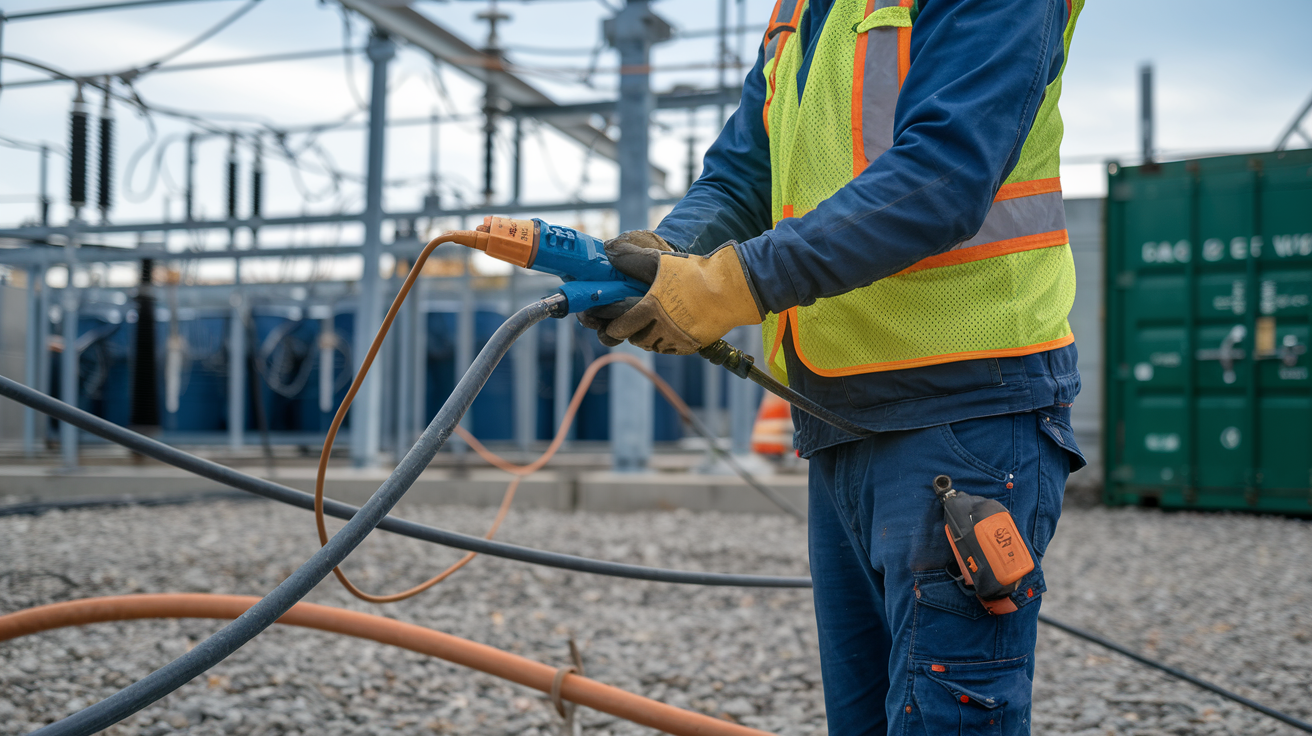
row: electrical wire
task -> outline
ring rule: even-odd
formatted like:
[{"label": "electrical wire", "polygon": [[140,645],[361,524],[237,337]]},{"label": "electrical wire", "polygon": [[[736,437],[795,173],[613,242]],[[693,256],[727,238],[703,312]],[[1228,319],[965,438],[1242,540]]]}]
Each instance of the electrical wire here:
[{"label": "electrical wire", "polygon": [[[371,614],[304,602],[293,605],[276,623],[348,635],[414,651],[475,669],[549,694],[556,690],[563,699],[677,736],[770,736],[767,732],[675,707],[572,673],[562,675],[559,669],[498,649],[429,628]],[[112,596],[81,599],[34,607],[0,616],[0,641],[59,628],[102,622],[164,618],[206,618],[235,619],[245,614],[259,599],[252,596],[171,593]]]},{"label": "electrical wire", "polygon": [[[488,540],[388,516],[378,524],[378,529],[449,547],[569,571],[656,582],[713,586],[780,588],[806,588],[811,586],[810,578],[803,576],[777,576],[676,570],[593,559]],[[306,510],[314,510],[314,495],[278,483],[248,474],[181,450],[120,426],[0,375],[0,395],[148,457],[241,491]],[[326,498],[323,503],[324,513],[335,518],[350,520],[360,511],[359,507]]]},{"label": "electrical wire", "polygon": [[[426,541],[528,563],[580,572],[651,581],[688,584],[778,588],[803,588],[812,586],[810,578],[689,572],[610,562],[532,549],[468,536],[386,516],[377,523],[377,528]],[[6,397],[147,456],[240,490],[305,509],[314,509],[315,498],[306,493],[243,473],[182,451],[114,424],[0,375],[0,395]],[[1124,655],[1310,733],[1312,725],[1169,666],[1138,654],[1098,635],[1040,614],[1039,621]],[[324,512],[337,518],[352,519],[361,509],[327,499],[323,504]]]},{"label": "electrical wire", "polygon": [[[522,333],[557,310],[565,297],[558,295],[533,303],[513,315],[500,327],[474,361],[440,411],[400,463],[368,501],[326,544],[274,589],[241,616],[176,659],[111,696],[35,732],[47,736],[88,736],[117,722],[151,704],[229,656],[280,617],[341,563],[387,515],[445,442],[497,364]],[[384,329],[376,335],[368,358],[374,357],[385,333]],[[389,326],[399,306],[395,301],[383,325]],[[435,244],[456,238],[455,234],[435,238]],[[360,386],[358,380],[347,395],[353,396]],[[334,423],[340,427],[340,413]],[[315,504],[322,506],[321,494]],[[419,273],[412,269],[411,279]]]}]

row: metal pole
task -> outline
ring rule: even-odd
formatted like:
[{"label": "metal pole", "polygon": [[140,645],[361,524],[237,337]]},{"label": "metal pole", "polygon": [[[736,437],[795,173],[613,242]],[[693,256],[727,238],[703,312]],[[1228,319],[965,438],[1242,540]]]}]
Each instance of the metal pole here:
[{"label": "metal pole", "polygon": [[1153,99],[1153,68],[1151,63],[1145,63],[1140,68],[1140,111],[1141,149],[1142,161],[1146,164],[1152,163],[1154,159],[1154,122]]},{"label": "metal pole", "polygon": [[194,173],[196,161],[196,145],[197,137],[194,132],[187,136],[185,178],[184,220],[188,222],[194,221]]},{"label": "metal pole", "polygon": [[[731,449],[732,455],[743,456],[751,454],[751,435],[759,403],[759,389],[755,384],[744,380],[734,380],[729,383]],[[755,346],[760,344],[760,336],[759,327],[748,326],[734,329],[733,344],[740,346]],[[754,349],[744,349],[749,353],[759,353]]]},{"label": "metal pole", "polygon": [[411,440],[409,433],[412,425],[410,417],[412,406],[409,395],[414,382],[412,372],[414,367],[413,348],[416,294],[412,293],[404,305],[397,317],[395,342],[396,376],[395,388],[392,392],[394,426],[393,449],[395,459],[399,461]]},{"label": "metal pole", "polygon": [[[461,248],[464,270],[460,280],[461,290],[460,310],[457,316],[455,360],[455,376],[456,382],[467,372],[474,358],[476,335],[476,308],[471,269],[471,252],[467,249]],[[473,411],[467,411],[461,420],[461,426],[472,432]],[[463,440],[453,436],[453,440],[459,440],[455,445],[456,451],[462,455],[468,449]],[[465,222],[462,217],[462,229]]]},{"label": "metal pole", "polygon": [[[604,25],[607,39],[619,52],[621,65],[619,112],[621,135],[619,146],[620,180],[619,222],[621,231],[648,229],[650,204],[649,135],[650,113],[654,106],[649,77],[650,49],[652,43],[670,38],[670,26],[650,11],[648,0],[627,0],[625,7]],[[613,367],[610,395],[610,426],[614,469],[621,472],[638,472],[646,469],[652,452],[654,390],[641,374],[628,366]],[[613,349],[633,355],[649,367],[653,364],[651,354],[626,343]]]},{"label": "metal pole", "polygon": [[[556,333],[553,414],[553,426],[558,428],[563,421],[565,412],[572,395],[573,383],[574,319],[566,319],[556,320]],[[569,436],[573,436],[574,429],[572,425]]]},{"label": "metal pole", "polygon": [[720,436],[723,430],[723,424],[721,412],[722,390],[725,372],[722,367],[706,362],[703,368],[703,397],[705,421],[709,429],[716,437]]},{"label": "metal pole", "polygon": [[51,202],[48,192],[48,178],[49,146],[42,144],[40,152],[39,185],[39,201],[40,220],[43,227],[49,227],[49,211]]},{"label": "metal pole", "polygon": [[[27,272],[28,291],[27,296],[27,326],[25,338],[25,348],[24,383],[29,387],[40,390],[39,372],[41,363],[39,353],[43,346],[40,340],[41,331],[39,324],[42,314],[38,286],[44,289],[43,285],[45,269],[40,266],[30,266]],[[23,449],[25,457],[32,458],[36,453],[36,411],[27,406],[24,410],[23,427]]]},{"label": "metal pole", "polygon": [[428,287],[427,279],[421,277],[416,281],[411,299],[413,315],[411,336],[412,384],[408,397],[410,422],[406,436],[406,444],[413,444],[427,423],[426,408],[428,333],[428,313],[426,307]]},{"label": "metal pole", "polygon": [[[514,437],[517,444],[522,450],[528,450],[536,437],[537,371],[538,353],[537,349],[538,333],[534,327],[522,335],[515,344],[513,356],[514,388]],[[510,304],[516,309],[520,302],[515,271],[510,282]]]},{"label": "metal pole", "polygon": [[[43,269],[41,289],[39,297],[38,340],[39,349],[38,358],[38,371],[36,388],[47,395],[51,394],[51,371],[49,346],[51,322],[50,318],[53,293],[46,280],[46,273]],[[49,419],[40,419],[41,426],[45,428],[38,433],[40,438],[44,443],[49,425]]]},{"label": "metal pole", "polygon": [[522,190],[522,116],[516,116],[514,120],[514,153],[512,187],[512,204],[518,206],[520,202]]},{"label": "metal pole", "polygon": [[244,307],[242,293],[236,289],[230,296],[231,311],[229,337],[228,381],[228,399],[227,414],[229,441],[229,447],[234,451],[240,450],[244,443],[244,437],[246,385],[246,335],[244,325]]},{"label": "metal pole", "polygon": [[[395,55],[395,44],[386,34],[375,28],[366,48],[372,67],[365,211],[362,221],[364,228],[363,265],[359,303],[355,320],[353,352],[357,373],[370,342],[380,326],[382,309],[379,263],[382,248],[381,233],[383,215],[382,198],[384,181],[387,85],[389,63]],[[354,467],[370,467],[374,465],[379,447],[381,414],[379,374],[384,368],[376,365],[365,382],[351,409],[351,441],[352,463]]]},{"label": "metal pole", "polygon": [[[67,282],[63,290],[62,315],[63,348],[61,354],[61,374],[60,399],[74,406],[80,406],[78,391],[79,385],[77,340],[79,297],[75,286],[76,254],[79,235],[75,232],[71,235],[67,248]],[[78,461],[78,429],[70,423],[60,422],[60,440],[62,464],[65,470],[77,469]]]}]

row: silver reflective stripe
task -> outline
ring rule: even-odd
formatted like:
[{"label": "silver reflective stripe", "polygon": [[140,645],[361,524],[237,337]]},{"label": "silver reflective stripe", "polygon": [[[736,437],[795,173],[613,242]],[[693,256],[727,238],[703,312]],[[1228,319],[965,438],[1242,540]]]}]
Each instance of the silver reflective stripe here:
[{"label": "silver reflective stripe", "polygon": [[778,12],[774,19],[775,24],[786,23],[791,23],[797,4],[802,0],[784,0],[780,3]]},{"label": "silver reflective stripe", "polygon": [[767,64],[774,59],[777,46],[779,42],[779,35],[777,35],[770,39],[765,48],[764,57]]},{"label": "silver reflective stripe", "polygon": [[900,0],[876,0],[872,11],[883,9],[883,8],[900,6]]},{"label": "silver reflective stripe", "polygon": [[975,236],[952,249],[957,250],[1037,234],[1066,229],[1065,214],[1061,191],[1055,191],[994,202],[982,226]]},{"label": "silver reflective stripe", "polygon": [[894,27],[879,27],[868,31],[861,105],[861,131],[864,154],[867,162],[872,162],[893,145],[894,114],[899,92],[898,67],[898,29]]}]

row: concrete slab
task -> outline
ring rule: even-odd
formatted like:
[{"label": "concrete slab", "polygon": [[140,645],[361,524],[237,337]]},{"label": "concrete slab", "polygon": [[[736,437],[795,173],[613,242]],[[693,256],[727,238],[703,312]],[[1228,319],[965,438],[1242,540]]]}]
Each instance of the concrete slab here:
[{"label": "concrete slab", "polygon": [[[709,475],[681,472],[656,472],[629,474],[571,468],[537,472],[521,481],[514,504],[521,507],[614,512],[684,508],[692,510],[752,513],[781,513],[773,504],[736,476]],[[115,497],[158,498],[226,490],[226,486],[168,467],[155,465],[86,467],[70,473],[38,465],[11,465],[0,467],[0,494],[5,503]],[[486,507],[498,505],[512,476],[493,468],[462,470],[431,468],[422,474],[400,505],[460,505]],[[330,469],[325,489],[328,497],[357,505],[364,503],[388,475],[386,470]],[[315,467],[279,468],[271,475],[262,467],[242,467],[242,471],[313,493]],[[806,508],[806,476],[787,474],[760,478],[800,508]]]},{"label": "concrete slab", "polygon": [[[684,508],[696,511],[714,511],[753,513],[783,513],[777,506],[736,476],[662,473],[628,474],[605,471],[584,473],[579,478],[578,507],[590,511],[627,511]],[[762,483],[771,487],[800,509],[807,507],[807,476],[790,474],[759,477]]]},{"label": "concrete slab", "polygon": [[[162,467],[90,467],[67,473],[40,466],[0,466],[0,496],[9,496],[11,500],[48,500],[120,496],[149,498],[228,489],[222,485],[172,468]],[[402,504],[454,504],[476,506],[495,506],[499,504],[511,477],[500,471],[489,469],[458,474],[442,470],[430,470],[423,473],[403,499]],[[554,473],[545,471],[525,478],[516,493],[516,506],[567,510],[574,507],[573,486]],[[388,475],[381,470],[332,469],[324,485],[327,497],[357,505],[364,503]],[[270,475],[261,468],[238,468],[244,471],[312,494],[316,472],[314,468],[289,468]]]}]

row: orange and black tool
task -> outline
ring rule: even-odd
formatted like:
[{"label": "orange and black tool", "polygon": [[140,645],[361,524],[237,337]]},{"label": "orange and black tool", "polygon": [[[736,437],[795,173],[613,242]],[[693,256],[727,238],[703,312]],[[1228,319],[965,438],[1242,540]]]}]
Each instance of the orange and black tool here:
[{"label": "orange and black tool", "polygon": [[1032,557],[1009,511],[998,501],[964,493],[953,488],[951,477],[940,475],[934,479],[934,489],[944,508],[946,533],[960,570],[959,582],[969,587],[990,614],[999,615],[1016,611],[1017,607],[1009,596],[1017,589],[1020,579],[1035,568]]}]

